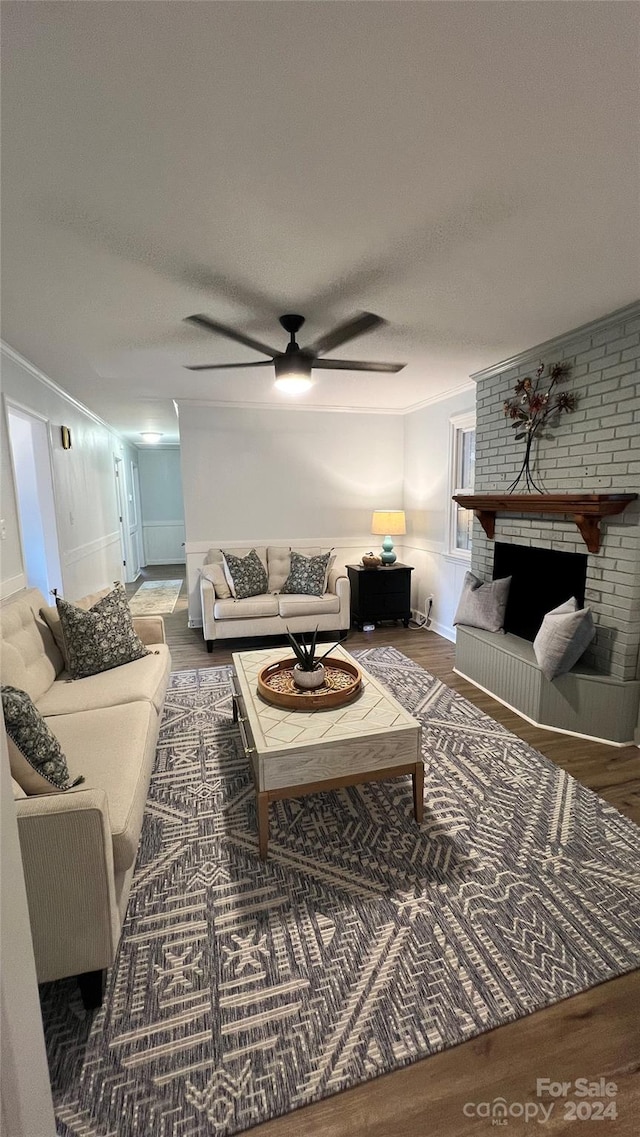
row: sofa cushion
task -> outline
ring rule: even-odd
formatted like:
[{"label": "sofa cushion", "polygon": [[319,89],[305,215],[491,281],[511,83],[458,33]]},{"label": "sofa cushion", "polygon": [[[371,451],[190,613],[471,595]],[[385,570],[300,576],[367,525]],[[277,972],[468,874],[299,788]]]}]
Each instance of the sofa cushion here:
[{"label": "sofa cushion", "polygon": [[202,578],[209,581],[213,586],[216,597],[223,599],[231,598],[231,591],[227,582],[222,564],[212,563],[203,565],[200,570]]},{"label": "sofa cushion", "polygon": [[[287,546],[269,546],[267,550],[268,576],[268,588],[270,592],[279,592],[282,588],[289,575],[291,568],[291,548]],[[323,550],[319,547],[304,549],[304,554],[308,556],[315,556],[321,554]]]},{"label": "sofa cushion", "polygon": [[158,725],[156,712],[150,702],[133,702],[126,705],[58,716],[47,721],[66,754],[71,774],[82,771],[85,775],[85,788],[100,788],[106,793],[113,843],[115,873],[126,871],[135,860],[154,756]]},{"label": "sofa cushion", "polygon": [[[291,549],[287,546],[269,546],[267,550],[268,576],[268,592],[279,592],[282,588],[289,575],[291,567]],[[317,547],[310,547],[303,550],[294,550],[307,557],[319,555],[328,551]],[[327,591],[329,573],[336,559],[332,549],[325,576],[323,591]]]},{"label": "sofa cushion", "polygon": [[278,597],[267,594],[238,600],[234,599],[218,600],[214,601],[214,619],[243,619],[278,616]]},{"label": "sofa cushion", "polygon": [[309,615],[337,614],[340,610],[340,600],[338,596],[332,593],[326,593],[321,596],[314,596],[303,594],[283,594],[278,597],[278,603],[279,615],[284,618]]},{"label": "sofa cushion", "polygon": [[268,579],[267,572],[254,548],[246,556],[238,557],[228,551],[223,551],[223,565],[225,577],[232,596],[238,599],[242,599],[267,594]]},{"label": "sofa cushion", "polygon": [[[206,564],[216,563],[222,565],[224,559],[222,549],[211,547],[208,552],[204,562]],[[230,546],[225,550],[238,557],[246,556],[252,547],[233,547]],[[255,546],[255,550],[266,571],[267,569],[267,551],[266,546]]]},{"label": "sofa cushion", "polygon": [[331,552],[314,556],[307,556],[292,550],[291,557],[291,569],[288,577],[281,589],[282,594],[303,594],[321,597],[325,590],[325,583]]},{"label": "sofa cushion", "polygon": [[59,742],[27,693],[11,686],[2,685],[2,704],[7,736],[8,751],[12,777],[18,782],[27,795],[57,793],[70,787],[70,779],[66,758]]},{"label": "sofa cushion", "polygon": [[590,608],[578,609],[577,599],[573,597],[546,614],[533,643],[536,659],[547,679],[551,680],[570,671],[580,658],[595,636],[595,629]]},{"label": "sofa cushion", "polygon": [[499,633],[503,629],[506,607],[511,580],[511,576],[485,582],[470,572],[466,572],[463,584],[463,589],[453,621],[454,625],[460,624]]},{"label": "sofa cushion", "polygon": [[118,581],[109,593],[87,610],[81,608],[57,597],[56,602],[62,625],[68,669],[72,679],[78,679],[103,672],[140,658],[149,653],[133,629],[131,613],[124,588]]},{"label": "sofa cushion", "polygon": [[2,633],[1,672],[2,682],[25,691],[36,701],[49,688],[63,668],[63,660],[49,629],[39,614],[40,608],[46,605],[44,598],[38,590],[30,589],[9,600],[0,610],[0,625]]},{"label": "sofa cushion", "polygon": [[62,672],[59,678],[37,703],[38,709],[46,716],[55,716],[143,701],[152,703],[157,713],[161,711],[171,666],[170,652],[166,644],[156,644],[151,647],[152,653],[130,663],[103,673],[70,682],[68,673]]}]

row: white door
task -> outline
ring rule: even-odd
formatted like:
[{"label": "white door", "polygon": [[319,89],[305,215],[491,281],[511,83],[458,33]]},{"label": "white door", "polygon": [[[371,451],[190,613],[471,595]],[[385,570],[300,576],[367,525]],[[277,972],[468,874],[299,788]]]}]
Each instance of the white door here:
[{"label": "white door", "polygon": [[126,583],[135,580],[136,575],[131,575],[128,554],[128,536],[127,532],[128,526],[126,506],[126,498],[124,480],[123,459],[114,456],[114,465],[117,509],[123,571],[123,578]]},{"label": "white door", "polygon": [[54,590],[62,594],[63,588],[55,510],[55,503],[48,423],[43,419],[7,402],[7,421],[18,509],[24,568],[28,585],[39,589],[48,600]]}]

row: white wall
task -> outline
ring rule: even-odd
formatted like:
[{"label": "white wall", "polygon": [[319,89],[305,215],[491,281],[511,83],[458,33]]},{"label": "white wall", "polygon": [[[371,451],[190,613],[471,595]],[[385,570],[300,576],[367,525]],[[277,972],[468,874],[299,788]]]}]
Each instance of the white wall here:
[{"label": "white wall", "polygon": [[10,595],[24,587],[26,583],[22,559],[19,526],[6,418],[0,407],[0,575],[1,585],[0,598]]},{"label": "white wall", "polygon": [[338,563],[357,562],[376,540],[369,534],[372,509],[402,507],[403,422],[402,415],[305,411],[300,409],[250,410],[202,406],[182,402],[179,409],[186,529],[187,568],[190,593],[190,621],[201,622],[197,572],[210,546],[227,544],[316,543],[335,547]]},{"label": "white wall", "polygon": [[403,541],[402,558],[414,567],[412,597],[412,606],[424,612],[426,598],[433,594],[432,629],[449,639],[455,639],[452,621],[468,564],[447,555],[447,509],[449,466],[449,422],[451,417],[475,409],[475,387],[404,416],[404,503],[407,514],[407,534]]},{"label": "white wall", "polygon": [[178,447],[154,447],[140,449],[138,454],[145,564],[158,564],[185,563],[185,552],[183,545],[185,538],[184,509],[180,451]]},{"label": "white wall", "polygon": [[[118,526],[114,472],[114,455],[124,457],[131,452],[116,434],[85,410],[10,349],[2,347],[2,391],[5,398],[47,419],[51,438],[56,515],[64,593],[69,600],[104,587],[123,575],[122,558]],[[5,453],[6,433],[3,421],[3,455],[0,492],[3,518],[8,519],[6,540],[1,542],[2,560],[0,567],[3,596],[25,586],[15,507],[13,479],[10,464]],[[72,450],[64,451],[61,444],[60,427],[63,423],[71,429]]]}]

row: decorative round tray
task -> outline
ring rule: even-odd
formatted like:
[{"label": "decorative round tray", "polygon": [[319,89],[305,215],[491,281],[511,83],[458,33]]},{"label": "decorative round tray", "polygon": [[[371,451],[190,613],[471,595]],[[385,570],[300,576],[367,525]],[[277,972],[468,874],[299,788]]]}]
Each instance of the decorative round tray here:
[{"label": "decorative round tray", "polygon": [[292,657],[267,665],[258,674],[258,693],[269,703],[278,706],[301,711],[330,709],[350,702],[360,692],[362,680],[359,668],[353,663],[327,656],[324,661],[325,673],[325,681],[321,686],[313,690],[304,690],[296,686],[293,676],[293,668],[297,660]]}]

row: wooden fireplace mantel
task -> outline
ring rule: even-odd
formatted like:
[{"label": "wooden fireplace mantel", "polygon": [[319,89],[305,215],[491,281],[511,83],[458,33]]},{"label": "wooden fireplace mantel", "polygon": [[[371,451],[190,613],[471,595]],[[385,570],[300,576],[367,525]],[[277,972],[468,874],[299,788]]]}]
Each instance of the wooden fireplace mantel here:
[{"label": "wooden fireplace mantel", "polygon": [[600,524],[603,517],[621,514],[630,502],[638,498],[636,493],[615,494],[579,493],[526,494],[492,493],[455,495],[453,500],[463,507],[473,510],[489,539],[494,539],[496,513],[572,515],[589,551],[596,554],[599,550],[601,541]]}]

